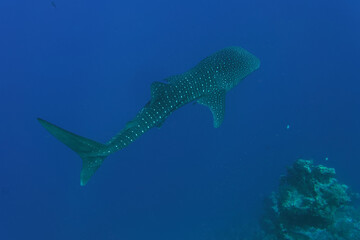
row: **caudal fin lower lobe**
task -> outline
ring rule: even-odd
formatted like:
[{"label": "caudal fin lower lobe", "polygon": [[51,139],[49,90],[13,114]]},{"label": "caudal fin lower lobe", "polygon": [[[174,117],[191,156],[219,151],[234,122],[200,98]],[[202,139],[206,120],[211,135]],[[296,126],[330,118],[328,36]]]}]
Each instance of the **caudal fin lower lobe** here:
[{"label": "caudal fin lower lobe", "polygon": [[80,184],[84,187],[91,177],[100,166],[107,155],[99,155],[100,151],[105,148],[105,145],[89,139],[83,137],[70,132],[61,128],[42,119],[38,118],[38,120],[43,127],[51,134],[67,146],[74,151],[82,158],[83,162]]}]

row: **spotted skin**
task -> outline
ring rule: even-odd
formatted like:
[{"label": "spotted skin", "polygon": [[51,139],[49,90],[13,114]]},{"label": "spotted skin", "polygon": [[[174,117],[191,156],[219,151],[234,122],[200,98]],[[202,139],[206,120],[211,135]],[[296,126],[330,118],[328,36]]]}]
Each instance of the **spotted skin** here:
[{"label": "spotted skin", "polygon": [[155,82],[151,85],[152,93],[152,98],[149,102],[128,125],[125,129],[108,142],[107,154],[109,154],[125,147],[147,131],[155,126],[161,125],[164,121],[172,112],[186,104],[195,101],[210,107],[214,116],[214,126],[219,127],[224,115],[224,107],[222,103],[225,99],[225,93],[231,89],[250,73],[258,68],[260,64],[259,60],[253,55],[241,48],[237,47],[231,47],[222,50],[206,58],[188,72],[165,79],[167,83]]},{"label": "spotted skin", "polygon": [[139,112],[134,119],[127,123],[124,129],[105,144],[101,144],[74,134],[58,127],[42,119],[38,119],[41,124],[53,135],[73,150],[78,153],[83,160],[83,168],[81,174],[81,185],[85,185],[90,178],[100,166],[106,156],[119,150],[127,146],[150,129],[154,127],[160,127],[169,115],[176,110],[188,103],[196,101],[199,103],[209,107],[213,114],[214,122],[214,127],[219,127],[224,119],[225,109],[225,98],[226,92],[230,90],[249,74],[259,68],[260,62],[254,55],[239,47],[230,47],[221,50],[206,58],[200,62],[194,67],[187,72],[167,78],[164,82],[154,82],[151,86],[151,99]]}]

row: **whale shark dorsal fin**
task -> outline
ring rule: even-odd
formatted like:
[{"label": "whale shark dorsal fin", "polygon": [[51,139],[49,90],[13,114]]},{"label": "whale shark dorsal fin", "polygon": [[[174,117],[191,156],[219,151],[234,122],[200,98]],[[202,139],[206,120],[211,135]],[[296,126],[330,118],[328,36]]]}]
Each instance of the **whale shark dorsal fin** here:
[{"label": "whale shark dorsal fin", "polygon": [[168,86],[166,85],[168,84],[161,82],[156,81],[151,84],[151,93],[152,99],[156,99],[159,95],[159,93],[160,93]]},{"label": "whale shark dorsal fin", "polygon": [[181,74],[177,74],[179,75],[174,75],[169,77],[165,79],[165,81],[171,84],[171,83],[175,83],[176,81],[181,79],[183,78]]},{"label": "whale shark dorsal fin", "polygon": [[125,129],[128,129],[133,127],[137,125],[137,122],[133,120],[128,122],[127,122],[125,126]]},{"label": "whale shark dorsal fin", "polygon": [[226,90],[217,90],[212,93],[201,98],[197,101],[199,103],[209,107],[213,115],[214,125],[215,128],[218,128],[220,126],[224,119],[225,109],[225,100]]}]

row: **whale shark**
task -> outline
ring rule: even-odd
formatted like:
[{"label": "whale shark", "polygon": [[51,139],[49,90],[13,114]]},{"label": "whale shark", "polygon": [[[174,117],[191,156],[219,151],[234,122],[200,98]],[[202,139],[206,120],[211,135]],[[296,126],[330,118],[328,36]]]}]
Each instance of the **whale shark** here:
[{"label": "whale shark", "polygon": [[260,67],[260,63],[259,59],[249,52],[240,47],[227,47],[207,57],[201,61],[195,66],[186,72],[166,78],[163,82],[158,81],[151,83],[151,98],[132,120],[126,123],[125,127],[109,141],[103,144],[75,134],[59,127],[51,123],[40,118],[37,119],[45,129],[56,138],[78,154],[82,160],[82,168],[80,176],[80,185],[83,186],[87,184],[89,180],[101,165],[106,157],[113,153],[126,147],[150,129],[161,126],[170,114],[181,107],[193,101],[206,106],[212,111],[214,128],[218,128],[223,123],[225,112],[225,97],[227,92],[233,88],[242,80],[251,73]]}]

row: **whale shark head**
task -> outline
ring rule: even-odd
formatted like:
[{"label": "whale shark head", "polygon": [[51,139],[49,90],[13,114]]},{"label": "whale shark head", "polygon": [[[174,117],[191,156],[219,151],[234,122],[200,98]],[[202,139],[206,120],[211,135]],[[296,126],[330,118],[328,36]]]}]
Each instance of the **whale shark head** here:
[{"label": "whale shark head", "polygon": [[236,86],[238,83],[251,73],[256,70],[260,67],[260,60],[255,56],[241,47],[228,47],[218,52],[216,58],[216,68],[218,69],[216,78],[219,87],[223,89],[229,90]]}]

